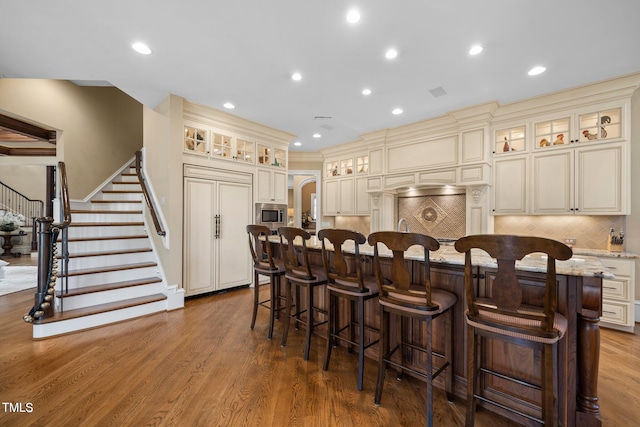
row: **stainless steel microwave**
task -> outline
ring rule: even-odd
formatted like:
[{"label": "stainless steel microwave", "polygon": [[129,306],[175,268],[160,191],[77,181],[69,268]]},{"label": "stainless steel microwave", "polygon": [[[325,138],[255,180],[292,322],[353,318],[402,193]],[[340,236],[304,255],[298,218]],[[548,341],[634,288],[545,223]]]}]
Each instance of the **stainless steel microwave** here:
[{"label": "stainless steel microwave", "polygon": [[256,206],[256,214],[255,223],[266,226],[275,231],[278,227],[286,226],[287,204],[279,204],[257,203]]}]

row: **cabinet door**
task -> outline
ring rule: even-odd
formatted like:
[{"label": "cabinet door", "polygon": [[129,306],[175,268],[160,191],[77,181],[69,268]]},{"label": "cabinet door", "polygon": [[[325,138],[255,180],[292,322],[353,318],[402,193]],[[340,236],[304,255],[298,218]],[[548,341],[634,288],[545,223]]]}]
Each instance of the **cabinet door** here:
[{"label": "cabinet door", "polygon": [[286,204],[288,202],[287,189],[287,172],[273,171],[273,198],[274,202]]},{"label": "cabinet door", "polygon": [[329,181],[325,181],[325,190],[323,195],[324,203],[324,215],[335,215],[339,212],[340,196],[340,185],[338,180],[333,180]]},{"label": "cabinet door", "polygon": [[367,182],[368,178],[357,178],[355,191],[356,193],[355,197],[356,205],[356,214],[361,215],[368,215],[370,212],[370,208],[369,195],[366,190],[367,190]]},{"label": "cabinet door", "polygon": [[626,186],[629,179],[625,175],[623,164],[624,155],[623,150],[623,145],[619,144],[603,145],[576,149],[576,169],[577,213],[586,214],[627,214]]},{"label": "cabinet door", "polygon": [[252,280],[252,271],[250,251],[246,237],[246,225],[251,223],[251,210],[252,198],[250,185],[226,182],[219,182],[217,188],[217,198],[218,232],[215,241],[218,247],[217,260],[217,281],[216,290],[250,284]]},{"label": "cabinet door", "polygon": [[527,157],[523,156],[511,157],[494,160],[493,175],[493,214],[523,214],[527,212]]},{"label": "cabinet door", "polygon": [[339,198],[340,202],[339,209],[337,213],[343,215],[350,214],[354,214],[354,207],[355,203],[354,196],[354,181],[351,177],[350,179],[343,179],[339,180],[340,194]]},{"label": "cabinet door", "polygon": [[562,152],[544,153],[537,153],[532,155],[533,207],[533,212],[537,214],[567,214],[573,211],[573,151],[560,151]]},{"label": "cabinet door", "polygon": [[184,213],[185,223],[184,246],[184,275],[183,279],[186,296],[214,291],[214,245],[215,223],[214,215],[215,187],[215,181],[204,180],[191,178],[185,178],[185,194]]},{"label": "cabinet door", "polygon": [[257,169],[257,202],[272,202],[272,171]]}]

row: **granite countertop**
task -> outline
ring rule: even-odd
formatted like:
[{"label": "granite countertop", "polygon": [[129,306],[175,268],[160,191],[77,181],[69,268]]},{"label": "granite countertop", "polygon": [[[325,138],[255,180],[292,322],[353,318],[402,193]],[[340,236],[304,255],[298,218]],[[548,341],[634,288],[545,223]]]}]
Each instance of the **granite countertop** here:
[{"label": "granite countertop", "polygon": [[[614,253],[600,250],[574,249],[574,256],[569,260],[556,262],[556,274],[591,277],[599,277],[611,279],[616,277],[607,269],[597,257],[610,256],[602,253],[615,254],[619,257],[635,258],[635,255],[627,253]],[[440,249],[430,254],[430,261],[435,264],[464,265],[464,254],[458,252],[451,243],[441,244]],[[546,257],[532,253],[516,263],[516,268],[523,271],[546,272]],[[497,262],[482,250],[473,251],[473,263],[477,266],[491,268],[497,268]],[[406,259],[422,261],[424,258],[422,249],[418,247],[413,247],[404,253]],[[321,250],[322,244],[316,236],[312,236],[307,242],[307,248]],[[362,244],[359,250],[360,254],[373,256],[374,251],[373,247],[367,244]],[[343,250],[348,253],[356,252],[352,243],[343,245]],[[391,251],[381,247],[380,256],[391,257]],[[270,240],[275,243],[279,243],[279,236],[270,236]],[[327,250],[333,250],[333,246],[327,243]],[[293,245],[301,245],[300,241],[296,239]]]}]

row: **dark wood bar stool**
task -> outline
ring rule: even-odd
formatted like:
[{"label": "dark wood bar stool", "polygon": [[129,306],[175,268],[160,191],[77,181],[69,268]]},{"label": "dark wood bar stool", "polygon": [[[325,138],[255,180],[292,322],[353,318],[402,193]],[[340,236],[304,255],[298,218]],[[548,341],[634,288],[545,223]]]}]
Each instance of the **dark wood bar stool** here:
[{"label": "dark wood bar stool", "polygon": [[[502,235],[472,235],[460,239],[454,244],[457,251],[465,253],[465,287],[467,302],[466,320],[468,325],[468,373],[466,426],[473,426],[477,400],[486,402],[519,415],[524,423],[538,422],[547,426],[558,426],[556,368],[557,344],[563,337],[567,329],[567,319],[556,311],[557,299],[556,260],[566,260],[572,257],[572,250],[564,244],[547,238]],[[482,364],[482,338],[487,338],[526,347],[540,352],[540,386],[519,378],[510,378]],[[481,373],[498,377],[498,381],[509,380],[521,386],[526,386],[541,392],[541,419],[523,411],[521,402],[505,402],[494,394],[493,398],[482,391],[479,382]],[[534,296],[536,289],[524,279],[520,280],[516,275],[515,262],[532,253],[546,253],[546,283],[544,289],[539,291],[540,295]],[[472,249],[481,249],[497,260],[497,271],[493,280],[488,280],[481,294],[476,286],[472,263]],[[523,295],[541,302],[542,307],[523,304]]]},{"label": "dark wood bar stool", "polygon": [[[337,229],[323,229],[317,234],[322,243],[322,253],[323,263],[327,276],[328,308],[327,346],[324,364],[324,370],[328,370],[332,348],[336,344],[336,340],[340,340],[349,344],[349,351],[356,345],[358,349],[358,376],[357,384],[358,390],[363,390],[363,378],[365,350],[376,343],[377,339],[366,342],[365,329],[373,330],[378,333],[377,329],[366,327],[365,302],[378,297],[378,287],[374,276],[363,275],[359,252],[359,245],[366,243],[366,237],[362,234],[354,231]],[[348,322],[345,326],[340,326],[339,307],[340,298],[347,302]],[[353,267],[349,267],[348,255],[342,252],[345,242],[352,242],[354,246]],[[325,240],[333,245],[333,251],[327,250]],[[340,335],[345,329],[349,329],[349,338]]]},{"label": "dark wood bar stool", "polygon": [[[285,269],[283,261],[274,257],[268,238],[271,234],[271,230],[268,227],[260,225],[247,225],[246,229],[249,236],[249,244],[254,264],[254,299],[251,329],[254,330],[258,307],[261,306],[270,310],[268,335],[268,339],[272,339],[274,324],[274,319],[278,317],[278,312],[285,308],[280,306],[280,286],[281,278],[285,273]],[[269,277],[269,288],[270,290],[269,299],[260,300],[260,289],[263,285],[259,284],[259,278],[260,274]]]},{"label": "dark wood bar stool", "polygon": [[[291,318],[295,325],[303,324],[306,328],[306,338],[304,356],[304,361],[308,360],[309,356],[311,337],[314,327],[324,324],[326,320],[315,323],[314,312],[326,314],[326,311],[314,306],[314,289],[327,283],[327,278],[323,266],[311,266],[307,250],[306,243],[312,236],[302,228],[288,227],[279,227],[278,231],[285,268],[286,313],[289,317],[285,323],[282,341],[282,346],[286,345],[290,321]],[[295,313],[291,313],[292,301],[292,286],[296,286],[296,296]],[[306,308],[302,309],[300,302],[300,289],[305,289],[306,301]],[[297,237],[301,253],[301,263],[299,260],[298,251],[293,244]],[[306,312],[306,319],[299,316]]]},{"label": "dark wood bar stool", "polygon": [[[433,426],[433,379],[445,372],[445,390],[448,401],[453,401],[453,307],[457,299],[453,293],[433,287],[431,283],[429,252],[439,249],[440,245],[434,238],[423,234],[387,231],[371,233],[368,239],[369,244],[374,246],[374,270],[380,292],[380,354],[378,380],[374,403],[380,405],[384,382],[385,373],[387,365],[395,366],[400,372],[407,371],[426,379],[427,387],[426,405],[427,411],[426,417],[428,426]],[[426,321],[424,348],[403,341],[405,333],[400,331],[400,336],[396,338],[397,344],[391,350],[390,341],[390,314],[396,315],[401,326],[404,318]],[[404,252],[414,245],[422,246],[424,257],[422,278],[414,278],[404,257]],[[435,353],[432,348],[432,321],[444,314],[444,354]],[[406,348],[426,352],[426,373],[406,366],[404,362],[404,355]],[[379,253],[379,244],[386,246],[393,254],[390,277],[383,277]],[[437,356],[442,362],[434,374],[433,356]],[[400,362],[391,359],[396,350],[400,351]]]}]

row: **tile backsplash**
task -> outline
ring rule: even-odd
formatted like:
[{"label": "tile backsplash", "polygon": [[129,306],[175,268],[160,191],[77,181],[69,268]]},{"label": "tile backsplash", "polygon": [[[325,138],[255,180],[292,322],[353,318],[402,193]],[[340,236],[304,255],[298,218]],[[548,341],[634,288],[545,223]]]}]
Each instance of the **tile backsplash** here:
[{"label": "tile backsplash", "polygon": [[410,231],[427,234],[433,237],[440,238],[458,238],[465,235],[465,222],[466,198],[465,194],[452,194],[448,195],[427,195],[404,197],[398,197],[398,218],[405,218],[408,223]]},{"label": "tile backsplash", "polygon": [[562,241],[566,238],[572,238],[576,239],[575,247],[594,249],[607,249],[608,236],[611,228],[615,229],[615,235],[619,234],[620,229],[626,229],[626,223],[625,216],[594,216],[569,215],[565,216],[494,216],[494,233],[499,234],[512,234],[544,237]]}]

